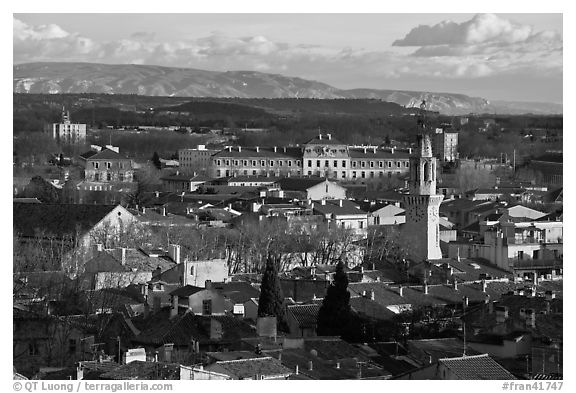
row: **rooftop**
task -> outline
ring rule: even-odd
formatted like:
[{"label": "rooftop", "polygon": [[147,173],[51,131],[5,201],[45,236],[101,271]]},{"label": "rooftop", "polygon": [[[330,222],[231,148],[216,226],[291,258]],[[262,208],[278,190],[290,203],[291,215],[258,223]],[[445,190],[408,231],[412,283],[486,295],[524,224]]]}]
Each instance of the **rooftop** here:
[{"label": "rooftop", "polygon": [[467,356],[460,357],[439,359],[439,363],[448,368],[458,379],[473,380],[514,380],[517,378],[509,372],[494,360],[486,354],[481,355]]}]

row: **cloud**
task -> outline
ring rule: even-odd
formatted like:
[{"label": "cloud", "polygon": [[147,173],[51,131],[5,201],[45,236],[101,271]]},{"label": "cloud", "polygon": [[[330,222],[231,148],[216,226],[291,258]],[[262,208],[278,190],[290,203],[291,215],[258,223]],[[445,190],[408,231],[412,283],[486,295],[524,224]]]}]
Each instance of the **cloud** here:
[{"label": "cloud", "polygon": [[233,70],[252,70],[289,75],[349,87],[385,86],[387,82],[419,80],[434,81],[461,81],[467,79],[487,79],[505,76],[550,76],[557,77],[562,74],[562,39],[558,33],[549,31],[536,32],[493,15],[478,15],[465,23],[443,22],[433,26],[419,26],[411,30],[404,39],[396,41],[395,45],[419,45],[412,53],[406,54],[395,49],[378,51],[306,44],[291,44],[275,41],[263,35],[236,37],[220,32],[213,32],[204,37],[161,41],[154,33],[136,32],[124,38],[103,42],[98,42],[75,32],[69,32],[56,25],[29,25],[15,18],[13,44],[15,63],[38,61],[80,61],[119,64],[148,64],[222,71]]},{"label": "cloud", "polygon": [[511,44],[525,42],[539,38],[559,40],[559,35],[552,32],[534,32],[531,26],[518,24],[493,14],[477,14],[471,20],[461,23],[457,23],[450,21],[444,21],[432,26],[421,25],[413,29],[402,39],[394,41],[393,46],[425,46],[448,45],[471,45],[487,43],[498,43]]}]

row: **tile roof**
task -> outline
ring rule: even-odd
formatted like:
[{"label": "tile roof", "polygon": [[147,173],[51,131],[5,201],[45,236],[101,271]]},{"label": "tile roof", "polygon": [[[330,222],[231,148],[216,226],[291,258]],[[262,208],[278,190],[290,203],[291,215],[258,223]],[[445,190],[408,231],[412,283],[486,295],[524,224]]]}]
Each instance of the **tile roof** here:
[{"label": "tile roof", "polygon": [[[245,338],[256,337],[256,333],[254,328],[245,322],[235,317],[229,316],[201,316],[188,312],[169,318],[170,307],[166,307],[146,319],[142,318],[134,318],[133,321],[136,328],[141,330],[141,334],[137,336],[134,340],[136,342],[155,345],[161,345],[167,343],[172,343],[178,346],[188,346],[193,339],[202,343],[210,343],[214,342],[225,343],[239,343],[241,339]],[[210,338],[210,323],[211,318],[221,324],[223,334],[222,338],[218,340],[214,340]]]},{"label": "tile roof", "polygon": [[481,355],[440,359],[438,362],[448,368],[457,379],[472,380],[515,380],[517,378],[486,354]]},{"label": "tile roof", "polygon": [[182,173],[172,173],[174,174],[169,174],[161,177],[160,180],[175,181],[179,181],[200,182],[207,182],[212,180],[212,179],[206,176],[200,175],[193,175]]},{"label": "tile roof", "polygon": [[176,289],[170,293],[171,296],[188,297],[192,295],[201,291],[206,290],[205,288],[198,287],[190,285],[186,285]]},{"label": "tile roof", "polygon": [[450,285],[428,285],[428,294],[424,294],[424,289],[422,285],[416,286],[403,286],[403,296],[399,295],[399,286],[391,286],[385,283],[350,283],[348,288],[352,295],[362,296],[365,290],[367,294],[374,290],[374,301],[383,306],[403,305],[424,306],[456,304],[461,304],[464,297],[468,297],[470,302],[484,302],[487,296],[487,293],[482,292],[480,287],[463,285],[458,285],[457,291]]},{"label": "tile roof", "polygon": [[45,233],[59,236],[70,235],[74,235],[78,230],[82,233],[87,232],[110,213],[117,206],[113,205],[66,204],[39,204],[13,203],[13,222],[14,232],[26,237],[32,237],[36,235],[36,231],[45,231]]},{"label": "tile roof", "polygon": [[112,160],[116,159],[121,160],[127,160],[128,158],[114,151],[107,148],[103,148],[100,152],[95,152],[97,153],[86,157],[85,154],[81,156],[89,160]]},{"label": "tile roof", "polygon": [[277,180],[281,189],[285,191],[305,191],[314,186],[323,182],[328,179],[321,177],[312,176],[310,177],[288,177]]},{"label": "tile roof", "polygon": [[373,148],[367,148],[366,152],[361,148],[350,148],[349,151],[350,158],[360,158],[369,159],[373,158],[376,159],[407,159],[411,156],[407,151],[397,150],[393,152],[389,149],[377,149],[375,154]]},{"label": "tile roof", "polygon": [[281,364],[278,360],[271,357],[256,357],[249,359],[232,360],[224,361],[219,361],[204,368],[207,370],[212,370],[225,373],[234,378],[241,379],[253,379],[257,376],[272,377],[289,376],[293,371],[289,369]]},{"label": "tile roof", "polygon": [[[154,271],[158,268],[160,268],[162,272],[170,269],[176,266],[176,263],[168,258],[162,257],[152,257],[147,255],[146,253],[139,249],[130,248],[126,248],[123,266],[126,270],[147,271]],[[112,254],[116,260],[122,262],[122,251],[121,247],[116,249],[112,250]]]},{"label": "tile roof", "polygon": [[389,320],[393,318],[396,314],[384,306],[374,301],[369,298],[361,296],[355,297],[350,297],[350,305],[353,311],[359,314],[363,314],[364,316],[374,318],[378,320]]},{"label": "tile roof", "polygon": [[283,147],[278,147],[275,153],[273,148],[259,148],[259,151],[252,147],[241,147],[241,151],[238,151],[238,147],[232,147],[230,152],[228,149],[224,149],[212,155],[213,158],[259,158],[302,159],[302,149],[299,147],[286,147],[286,153]]},{"label": "tile roof", "polygon": [[303,144],[306,145],[343,145],[343,143],[338,140],[327,134],[322,134],[324,135],[317,135],[312,138]]},{"label": "tile roof", "polygon": [[287,313],[292,315],[301,327],[315,327],[317,324],[318,313],[320,309],[321,305],[319,304],[308,304],[304,305],[291,305],[287,307]]},{"label": "tile roof", "polygon": [[136,360],[118,367],[101,375],[101,379],[122,380],[180,380],[180,365],[176,363],[154,362],[140,361]]},{"label": "tile roof", "polygon": [[[423,339],[417,340],[408,340],[406,344],[410,357],[423,364],[428,364],[431,356],[432,363],[444,358],[457,357],[462,356],[464,349],[464,342],[459,338],[455,337],[451,338]],[[472,349],[467,346],[466,351],[467,355],[479,355],[481,353]]]},{"label": "tile roof", "polygon": [[85,273],[110,272],[123,272],[127,269],[116,259],[108,252],[104,251],[99,251],[93,258],[89,260],[85,263],[84,268]]},{"label": "tile roof", "polygon": [[[319,213],[324,215],[328,214],[332,214],[337,216],[344,215],[368,215],[365,211],[361,210],[359,205],[351,201],[347,200],[325,200],[321,201],[314,201],[314,206],[313,210]],[[340,201],[343,204],[340,207]],[[323,205],[322,203],[326,203]]]}]

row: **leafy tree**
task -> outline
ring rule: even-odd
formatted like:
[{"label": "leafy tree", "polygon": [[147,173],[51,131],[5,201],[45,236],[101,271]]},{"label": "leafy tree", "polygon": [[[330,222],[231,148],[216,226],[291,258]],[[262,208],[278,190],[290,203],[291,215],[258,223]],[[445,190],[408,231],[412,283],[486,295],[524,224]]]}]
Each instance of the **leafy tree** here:
[{"label": "leafy tree", "polygon": [[259,300],[258,313],[258,317],[276,316],[278,325],[281,330],[287,330],[286,318],[284,306],[284,299],[278,275],[278,268],[273,258],[270,254],[267,259],[260,290],[261,291]]},{"label": "leafy tree", "polygon": [[350,294],[347,289],[348,285],[348,279],[344,269],[344,264],[340,261],[336,267],[336,272],[334,282],[329,286],[318,315],[317,331],[318,335],[332,335],[343,336],[347,335],[347,327],[352,317],[352,313],[350,305]]},{"label": "leafy tree", "polygon": [[152,162],[154,166],[158,169],[161,169],[161,162],[158,153],[155,151],[152,157]]},{"label": "leafy tree", "polygon": [[44,203],[59,203],[60,197],[58,190],[47,181],[40,176],[36,176],[31,179],[29,183],[26,187],[24,191],[24,196],[30,198],[36,198]]}]

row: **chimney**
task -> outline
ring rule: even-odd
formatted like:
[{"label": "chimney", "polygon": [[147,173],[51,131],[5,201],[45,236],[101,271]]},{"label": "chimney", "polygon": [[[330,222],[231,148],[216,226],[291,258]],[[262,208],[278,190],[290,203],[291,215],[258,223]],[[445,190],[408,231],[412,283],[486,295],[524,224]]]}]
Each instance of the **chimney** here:
[{"label": "chimney", "polygon": [[322,140],[322,134],[319,134],[318,139],[321,140]]},{"label": "chimney", "polygon": [[308,363],[308,369],[309,371],[313,371],[313,362],[310,360]]},{"label": "chimney", "polygon": [[232,151],[232,146],[228,146],[227,148],[229,153],[230,152]]},{"label": "chimney", "polygon": [[324,206],[326,205],[326,200],[324,199],[321,200],[321,205]]},{"label": "chimney", "polygon": [[286,153],[287,150],[286,147],[283,147],[284,154],[285,153]]},{"label": "chimney", "polygon": [[241,149],[243,148],[240,146],[238,146],[238,152],[239,152],[243,151]]},{"label": "chimney", "polygon": [[370,300],[374,301],[375,299],[375,295],[374,290],[370,290]]},{"label": "chimney", "polygon": [[178,304],[179,300],[177,295],[173,295],[172,298],[172,306],[170,310],[170,320],[178,315]]},{"label": "chimney", "polygon": [[144,310],[143,315],[146,320],[148,318],[150,313],[150,309],[149,305],[147,301],[145,301],[144,304]]},{"label": "chimney", "polygon": [[339,201],[339,207],[343,207],[343,201],[341,198]]},{"label": "chimney", "polygon": [[142,207],[142,214],[145,214],[146,212],[146,207]]},{"label": "chimney", "polygon": [[481,282],[482,288],[482,292],[484,292],[485,294],[487,287],[487,285],[486,280],[482,280]]},{"label": "chimney", "polygon": [[340,362],[336,362],[336,369],[340,369]]},{"label": "chimney", "polygon": [[277,148],[278,147],[274,146],[274,152],[277,153]]},{"label": "chimney", "polygon": [[367,291],[365,290],[362,291],[362,296],[365,297],[366,297]]},{"label": "chimney", "polygon": [[364,154],[368,153],[367,152],[367,148],[365,146],[364,148],[363,151],[364,149]]},{"label": "chimney", "polygon": [[530,308],[525,310],[526,320],[526,327],[534,328],[536,327],[535,322],[536,317],[536,313],[534,309]]},{"label": "chimney", "polygon": [[155,191],[155,197],[158,198],[159,198],[160,194],[160,192],[159,191]]},{"label": "chimney", "polygon": [[328,138],[328,140],[331,140],[331,134],[329,133],[327,134],[326,134]]},{"label": "chimney", "polygon": [[209,290],[212,289],[212,281],[210,280],[206,280],[205,283],[205,289]]},{"label": "chimney", "polygon": [[295,367],[295,375],[298,375],[299,373],[299,367],[297,364]]},{"label": "chimney", "polygon": [[255,148],[256,152],[259,152],[259,146],[256,146]]},{"label": "chimney", "polygon": [[162,212],[162,216],[167,216],[166,208],[164,205],[161,210]]},{"label": "chimney", "polygon": [[181,263],[181,246],[176,244],[170,244],[169,247],[169,255],[177,264]]},{"label": "chimney", "polygon": [[126,257],[127,249],[123,247],[121,249],[121,264],[124,265],[125,265],[126,261]]},{"label": "chimney", "polygon": [[505,322],[509,315],[508,307],[504,306],[495,306],[496,320],[497,323],[501,323]]},{"label": "chimney", "polygon": [[408,148],[408,152],[410,155],[414,152],[412,152],[412,148]]},{"label": "chimney", "polygon": [[360,271],[359,269],[360,274],[363,274],[364,272],[364,267],[362,266],[360,266]]},{"label": "chimney", "polygon": [[105,249],[104,248],[103,244],[99,244],[101,243],[95,245],[96,247],[96,251],[101,252]]},{"label": "chimney", "polygon": [[425,280],[423,287],[424,294],[426,294],[426,296],[429,292],[429,290],[427,282]]},{"label": "chimney", "polygon": [[373,153],[376,154],[377,150],[377,147],[374,147],[373,149]]},{"label": "chimney", "polygon": [[395,149],[393,146],[391,149],[391,154],[394,154],[395,153]]},{"label": "chimney", "polygon": [[463,305],[464,309],[468,307],[469,302],[469,298],[466,296],[464,296],[463,299]]},{"label": "chimney", "polygon": [[403,286],[400,286],[399,289],[399,296],[403,297]]},{"label": "chimney", "polygon": [[456,292],[458,289],[458,284],[455,278],[453,281],[453,288]]},{"label": "chimney", "polygon": [[530,288],[529,288],[528,292],[528,296],[531,297],[536,297],[536,287],[532,287]]}]

